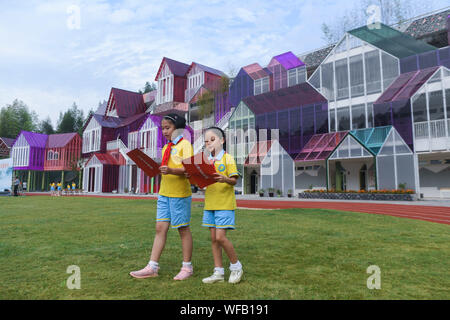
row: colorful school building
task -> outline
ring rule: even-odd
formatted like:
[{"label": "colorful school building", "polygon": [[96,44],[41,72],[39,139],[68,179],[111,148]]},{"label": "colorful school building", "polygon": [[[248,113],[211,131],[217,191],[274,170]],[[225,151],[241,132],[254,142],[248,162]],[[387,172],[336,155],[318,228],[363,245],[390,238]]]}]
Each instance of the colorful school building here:
[{"label": "colorful school building", "polygon": [[[176,113],[187,118],[189,138],[196,154],[203,149],[203,129],[215,125],[227,131],[229,153],[235,157],[242,177],[236,186],[237,191],[244,194],[255,194],[262,189],[275,189],[284,195],[312,189],[353,190],[411,189],[424,197],[450,197],[450,9],[409,20],[397,26],[376,24],[349,30],[337,44],[303,54],[281,53],[268,60],[267,67],[255,62],[241,68],[233,79],[221,71],[195,62],[188,64],[164,57],[156,73],[157,90],[143,94],[112,88],[107,103],[88,119],[83,129],[81,155],[82,187],[85,192],[158,193],[160,178],[149,179],[125,153],[139,147],[156,160],[161,159],[161,148],[166,143],[160,128],[161,117],[170,113]],[[39,170],[33,167],[30,160],[24,170]]]},{"label": "colorful school building", "polygon": [[26,186],[27,191],[47,191],[50,189],[49,185],[54,182],[56,183],[61,182],[64,189],[67,184],[75,182],[78,187],[80,184],[80,172],[79,163],[81,152],[82,142],[80,136],[76,133],[54,134],[49,135],[25,131],[21,131],[11,146],[11,157],[13,160],[13,165],[14,175],[18,176],[22,183],[26,182]]}]

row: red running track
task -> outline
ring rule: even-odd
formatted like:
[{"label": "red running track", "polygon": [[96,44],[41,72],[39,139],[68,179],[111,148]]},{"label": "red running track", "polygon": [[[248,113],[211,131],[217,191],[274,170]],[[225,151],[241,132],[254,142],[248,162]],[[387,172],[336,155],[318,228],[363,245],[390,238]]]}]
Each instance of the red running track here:
[{"label": "red running track", "polygon": [[[419,205],[409,205],[377,203],[343,202],[335,202],[325,201],[321,202],[303,201],[287,201],[265,200],[243,200],[237,199],[237,206],[240,208],[263,209],[290,209],[294,208],[315,209],[324,209],[374,214],[379,214],[425,221],[450,225],[450,207],[446,207]],[[99,197],[125,199],[158,199],[155,197],[117,196],[87,195],[82,195],[82,197]],[[33,193],[28,195],[32,196],[39,195],[49,195],[49,193]],[[193,201],[198,202],[203,202],[203,199],[194,198]]]}]

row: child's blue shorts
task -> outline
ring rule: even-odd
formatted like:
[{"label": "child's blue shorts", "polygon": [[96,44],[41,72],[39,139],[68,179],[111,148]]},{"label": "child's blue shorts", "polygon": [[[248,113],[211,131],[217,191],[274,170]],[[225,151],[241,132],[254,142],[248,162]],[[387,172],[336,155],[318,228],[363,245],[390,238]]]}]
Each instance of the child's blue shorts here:
[{"label": "child's blue shorts", "polygon": [[52,190],[50,191],[55,191],[55,188],[53,187],[49,188]]},{"label": "child's blue shorts", "polygon": [[211,228],[222,229],[235,229],[235,210],[204,210],[203,221],[202,226]]},{"label": "child's blue shorts", "polygon": [[157,202],[157,213],[156,222],[170,222],[172,228],[177,229],[177,228],[186,227],[190,225],[191,213],[191,206],[192,196],[181,198],[166,197],[159,194]]}]

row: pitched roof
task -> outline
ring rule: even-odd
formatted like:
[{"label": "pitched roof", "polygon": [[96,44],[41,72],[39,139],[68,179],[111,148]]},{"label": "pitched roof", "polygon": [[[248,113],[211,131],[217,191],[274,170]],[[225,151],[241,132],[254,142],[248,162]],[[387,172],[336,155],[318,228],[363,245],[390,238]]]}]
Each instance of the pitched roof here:
[{"label": "pitched roof", "polygon": [[86,163],[87,166],[87,164],[94,156],[98,159],[101,164],[106,165],[120,165],[119,161],[111,155],[107,153],[94,153],[89,159]]},{"label": "pitched roof", "polygon": [[70,141],[78,135],[77,133],[65,133],[61,134],[52,134],[48,136],[47,144],[47,148],[62,148],[66,146]]},{"label": "pitched roof", "polygon": [[408,35],[381,23],[379,27],[364,26],[350,31],[348,33],[398,58],[402,58],[426,52],[436,50],[437,48],[426,43],[426,42],[418,40]]},{"label": "pitched roof", "polygon": [[315,161],[321,161],[326,160],[329,155],[333,152],[336,147],[348,133],[348,131],[341,131],[339,132],[334,132],[321,134],[317,134],[312,137],[297,156],[294,160],[300,162]]},{"label": "pitched roof", "polygon": [[253,80],[255,80],[269,76],[269,75],[258,63],[254,63],[246,66],[242,68]]},{"label": "pitched roof", "polygon": [[142,94],[135,92],[130,91],[116,88],[111,88],[111,95],[115,101],[115,105],[118,117],[127,117],[132,116],[136,114],[145,112],[146,108]]},{"label": "pitched roof", "polygon": [[302,61],[290,51],[273,57],[271,61],[275,60],[277,61],[287,70],[299,67],[304,65],[306,64]]},{"label": "pitched roof", "polygon": [[317,103],[326,103],[327,99],[308,83],[301,83],[301,84],[254,96],[247,97],[241,100],[257,115],[282,110]]},{"label": "pitched roof", "polygon": [[7,147],[11,148],[13,143],[14,143],[15,139],[10,138],[0,137],[1,140],[5,143]]},{"label": "pitched roof", "polygon": [[45,134],[36,133],[22,130],[17,137],[13,144],[14,145],[17,140],[20,136],[22,134],[30,146],[31,147],[41,148],[45,148],[48,136]]},{"label": "pitched roof", "polygon": [[395,101],[407,100],[413,96],[424,84],[439,68],[438,66],[402,74],[391,84],[377,100],[374,104],[385,103]]},{"label": "pitched roof", "polygon": [[447,10],[416,19],[410,23],[404,32],[409,35],[416,38],[421,38],[425,36],[438,32],[447,31],[447,18],[450,14],[450,9]]},{"label": "pitched roof", "polygon": [[219,70],[194,62],[192,62],[190,66],[186,72],[187,75],[193,67],[196,66],[200,68],[202,70],[222,77],[223,76],[227,77],[226,76],[226,74]]},{"label": "pitched roof", "polygon": [[305,53],[298,56],[300,60],[304,62],[306,64],[307,68],[314,68],[320,65],[323,61],[328,55],[335,46],[335,44],[323,48],[319,49],[318,49],[311,52]]},{"label": "pitched roof", "polygon": [[184,77],[186,75],[190,65],[165,57],[164,57],[161,63],[155,78],[155,81],[157,81],[164,65],[164,63],[167,63],[167,65],[171,72],[176,76]]}]

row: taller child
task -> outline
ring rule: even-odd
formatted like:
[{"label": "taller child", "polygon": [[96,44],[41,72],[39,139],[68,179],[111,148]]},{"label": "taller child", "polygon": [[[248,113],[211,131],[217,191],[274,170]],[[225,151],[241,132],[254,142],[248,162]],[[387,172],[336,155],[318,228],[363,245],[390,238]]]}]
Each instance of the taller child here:
[{"label": "taller child", "polygon": [[159,264],[159,260],[166,243],[168,229],[170,225],[174,229],[178,229],[181,240],[182,246],[183,259],[181,271],[174,277],[174,280],[184,280],[193,275],[193,269],[191,261],[193,246],[192,235],[189,227],[191,215],[191,205],[192,195],[189,181],[185,175],[185,170],[182,164],[182,160],[193,156],[193,148],[190,142],[183,138],[183,132],[186,126],[186,120],[182,117],[176,114],[170,114],[162,118],[161,125],[163,136],[170,142],[163,147],[162,152],[163,157],[160,169],[162,176],[161,184],[157,202],[156,232],[151,253],[150,260],[145,268],[138,271],[129,272],[131,276],[137,278],[146,278],[158,276]]}]

